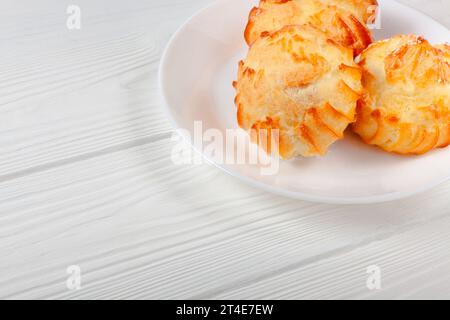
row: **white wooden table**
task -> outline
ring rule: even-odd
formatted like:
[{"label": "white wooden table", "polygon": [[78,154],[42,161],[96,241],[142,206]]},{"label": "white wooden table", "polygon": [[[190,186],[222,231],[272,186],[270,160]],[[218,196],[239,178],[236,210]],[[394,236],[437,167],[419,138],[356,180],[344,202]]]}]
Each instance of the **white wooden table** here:
[{"label": "white wooden table", "polygon": [[[0,29],[0,298],[68,298],[72,299],[143,298],[288,298],[450,298],[450,182],[412,199],[370,206],[339,206],[315,204],[282,198],[252,188],[208,165],[175,166],[170,160],[172,130],[162,111],[157,81],[159,58],[170,36],[184,20],[211,0],[21,0],[1,0]],[[404,0],[450,27],[450,2],[446,0]],[[68,30],[66,9],[71,3],[81,7],[81,30]],[[366,285],[368,266],[380,267],[382,288],[370,291]],[[81,270],[81,289],[76,287],[66,269],[74,265]]]}]

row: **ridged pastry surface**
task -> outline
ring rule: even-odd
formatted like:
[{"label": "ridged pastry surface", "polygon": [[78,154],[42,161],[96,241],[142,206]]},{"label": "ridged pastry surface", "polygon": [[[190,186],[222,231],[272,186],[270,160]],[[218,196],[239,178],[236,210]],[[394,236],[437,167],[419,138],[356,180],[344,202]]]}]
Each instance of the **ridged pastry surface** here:
[{"label": "ridged pastry surface", "polygon": [[376,1],[369,0],[271,0],[262,0],[258,8],[253,8],[249,16],[249,20],[245,32],[245,39],[250,46],[253,43],[260,37],[266,33],[275,31],[287,25],[296,25],[311,24],[326,33],[328,37],[332,38],[341,45],[352,48],[355,56],[362,52],[372,41],[370,32],[365,24],[371,15],[370,13],[376,5]]},{"label": "ridged pastry surface", "polygon": [[366,143],[379,146],[387,151],[403,154],[423,154],[435,148],[448,146],[450,142],[450,46],[446,45],[434,46],[421,37],[409,35],[410,36],[399,36],[373,44],[361,55],[360,65],[363,69],[363,84],[366,92],[358,107],[357,121],[354,126],[354,131],[359,134]]},{"label": "ridged pastry surface", "polygon": [[[321,31],[311,26],[287,26],[275,32],[267,34],[256,41],[250,48],[247,58],[239,63],[238,79],[234,84],[237,92],[236,100],[238,124],[244,129],[254,133],[265,129],[269,131],[276,128],[279,132],[279,143],[276,152],[286,159],[296,156],[309,156],[324,155],[332,143],[343,137],[343,133],[349,124],[354,121],[357,101],[362,94],[361,77],[361,69],[354,63],[352,50],[338,44]],[[252,138],[269,152],[273,143],[261,143],[258,139],[258,134],[253,134]]]}]

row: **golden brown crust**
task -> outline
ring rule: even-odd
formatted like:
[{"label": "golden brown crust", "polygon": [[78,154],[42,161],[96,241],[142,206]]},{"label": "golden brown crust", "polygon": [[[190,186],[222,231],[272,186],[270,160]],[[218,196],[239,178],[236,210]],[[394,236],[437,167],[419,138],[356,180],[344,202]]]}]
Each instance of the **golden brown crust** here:
[{"label": "golden brown crust", "polygon": [[296,25],[311,24],[326,33],[328,37],[342,45],[353,49],[355,56],[361,52],[373,41],[370,32],[366,26],[368,8],[377,1],[369,0],[355,0],[351,1],[333,0],[262,0],[258,8],[253,8],[250,13],[248,23],[244,33],[246,41],[250,45],[260,37],[266,34],[277,30],[287,25]]},{"label": "golden brown crust", "polygon": [[354,126],[354,131],[358,133],[366,143],[379,146],[387,151],[403,154],[423,154],[435,148],[448,146],[450,142],[450,51],[448,45],[443,45],[434,47],[422,37],[411,36],[399,36],[373,44],[362,54],[360,64],[363,69],[363,83],[366,92],[357,111],[357,121]]},{"label": "golden brown crust", "polygon": [[268,151],[276,145],[271,141],[265,143],[258,139],[258,132],[265,129],[271,132],[276,128],[279,132],[279,142],[276,151],[284,158],[290,158],[298,155],[307,156],[324,155],[332,143],[341,138],[349,123],[354,122],[356,103],[362,94],[361,77],[361,70],[353,61],[352,50],[341,46],[327,38],[326,34],[311,26],[287,26],[277,31],[266,34],[252,45],[246,59],[239,64],[238,79],[234,84],[237,92],[235,101],[237,108],[237,117],[239,125],[246,130],[253,130],[252,138]]},{"label": "golden brown crust", "polygon": [[350,12],[361,21],[364,23],[370,24],[375,22],[376,11],[378,7],[378,3],[377,0],[321,0],[321,1],[331,5],[333,5]]}]

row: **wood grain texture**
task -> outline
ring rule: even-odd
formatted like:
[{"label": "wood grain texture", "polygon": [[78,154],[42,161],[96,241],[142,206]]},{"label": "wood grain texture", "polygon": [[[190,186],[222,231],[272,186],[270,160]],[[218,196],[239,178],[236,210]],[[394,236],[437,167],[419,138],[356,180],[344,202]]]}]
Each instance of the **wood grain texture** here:
[{"label": "wood grain texture", "polygon": [[[65,25],[67,1],[41,0],[24,7],[11,0],[5,0],[0,25],[0,256],[0,298],[59,299],[282,298],[290,299],[341,298],[450,298],[450,183],[410,199],[369,206],[331,206],[291,200],[253,189],[209,165],[175,166],[170,160],[173,130],[164,116],[157,81],[158,64],[162,51],[170,36],[185,19],[211,1],[203,0],[126,1],[77,0],[83,14],[81,31],[68,31]],[[403,0],[450,26],[448,1]],[[369,291],[366,287],[366,267],[377,264],[382,270],[382,291]],[[71,291],[66,288],[66,267],[79,264],[82,271],[82,290]]]}]

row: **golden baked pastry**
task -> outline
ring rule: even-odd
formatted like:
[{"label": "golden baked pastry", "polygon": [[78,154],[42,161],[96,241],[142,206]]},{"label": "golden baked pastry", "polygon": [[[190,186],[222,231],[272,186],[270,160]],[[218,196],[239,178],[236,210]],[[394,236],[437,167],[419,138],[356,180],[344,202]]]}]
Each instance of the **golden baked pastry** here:
[{"label": "golden baked pastry", "polygon": [[[237,91],[236,102],[238,123],[243,128],[252,132],[252,138],[268,151],[277,152],[283,158],[290,158],[298,155],[307,156],[324,155],[332,143],[343,137],[343,133],[349,124],[354,121],[357,101],[362,93],[361,76],[362,72],[358,65],[354,63],[352,50],[342,46],[330,39],[322,32],[314,27],[306,26],[287,26],[275,32],[266,34],[250,47],[247,58],[239,63],[238,79],[234,84]],[[272,130],[277,128],[279,135],[279,142],[275,151],[272,142],[264,143],[258,140],[260,129]]]},{"label": "golden baked pastry", "polygon": [[367,24],[371,24],[375,22],[377,7],[378,9],[378,4],[377,0],[319,0],[325,3],[336,6],[342,9],[350,12],[361,21]]},{"label": "golden baked pastry", "polygon": [[357,121],[354,126],[354,131],[359,134],[366,143],[379,146],[387,151],[403,154],[422,154],[434,148],[448,146],[450,142],[450,46],[444,45],[434,47],[422,37],[411,36],[399,36],[373,44],[361,55],[360,65],[363,69],[363,82],[366,92],[358,107]]},{"label": "golden baked pastry", "polygon": [[249,16],[249,20],[244,35],[247,42],[250,45],[262,35],[268,32],[273,32],[287,25],[296,25],[311,24],[326,33],[329,38],[333,39],[341,45],[353,48],[355,56],[362,52],[372,41],[370,32],[365,24],[370,14],[368,13],[376,2],[375,0],[266,0],[261,0],[260,4],[258,8],[253,8]]}]

